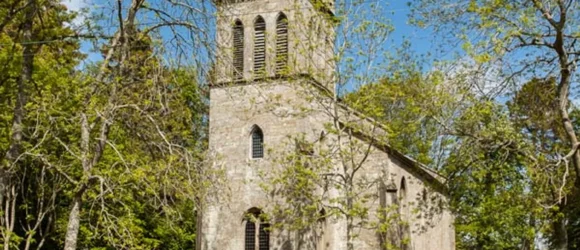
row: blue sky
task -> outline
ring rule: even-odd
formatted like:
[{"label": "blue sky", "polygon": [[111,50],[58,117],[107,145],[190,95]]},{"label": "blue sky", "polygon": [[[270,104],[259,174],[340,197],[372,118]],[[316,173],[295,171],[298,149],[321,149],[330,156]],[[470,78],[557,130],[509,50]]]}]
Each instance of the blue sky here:
[{"label": "blue sky", "polygon": [[[394,27],[394,31],[391,35],[387,45],[387,50],[394,52],[404,40],[411,41],[411,50],[417,54],[425,54],[434,50],[435,43],[433,45],[432,33],[428,30],[415,27],[408,24],[408,17],[410,10],[406,0],[363,0],[363,6],[370,6],[374,3],[380,6],[385,17],[391,20]],[[80,10],[84,7],[90,11],[101,11],[105,12],[105,19],[115,15],[112,9],[116,7],[116,1],[110,0],[61,0],[72,10]],[[102,59],[100,53],[93,53],[90,51],[94,46],[88,42],[82,42],[82,51],[88,54],[87,62],[95,62]],[[424,70],[429,70],[431,67],[430,63],[432,58],[424,65]],[[130,0],[124,0],[124,5],[130,5]],[[157,2],[162,2],[161,1],[150,1],[153,5]],[[109,32],[115,32],[114,26]],[[148,21],[146,20],[140,20],[141,23]],[[340,0],[348,2],[354,0]],[[161,31],[163,37],[165,31]],[[81,23],[81,19],[76,22]]]},{"label": "blue sky", "polygon": [[412,48],[418,53],[424,54],[431,50],[431,39],[432,35],[430,31],[412,26],[408,24],[408,17],[410,10],[407,4],[408,1],[403,0],[379,1],[387,5],[385,13],[390,16],[395,28],[393,35],[394,43],[399,44],[405,39],[412,41]]},{"label": "blue sky", "polygon": [[[413,49],[420,53],[424,53],[430,50],[431,44],[430,33],[407,24],[407,16],[410,12],[406,0],[393,0],[389,1],[381,0],[372,1],[366,0],[365,4],[373,2],[378,3],[383,7],[386,16],[392,19],[393,25],[396,27],[392,37],[394,43],[400,43],[404,38],[412,40]],[[116,1],[106,0],[62,0],[63,2],[69,9],[77,11],[83,8],[87,8],[91,10],[106,8]]]}]

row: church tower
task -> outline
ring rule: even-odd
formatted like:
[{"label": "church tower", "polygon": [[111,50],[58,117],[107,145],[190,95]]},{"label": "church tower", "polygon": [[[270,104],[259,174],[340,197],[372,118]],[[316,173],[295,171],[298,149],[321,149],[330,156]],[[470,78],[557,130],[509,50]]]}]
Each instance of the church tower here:
[{"label": "church tower", "polygon": [[[216,192],[209,195],[198,222],[199,234],[197,240],[197,250],[290,250],[297,249],[290,236],[269,228],[271,223],[266,218],[268,207],[268,194],[260,187],[261,173],[271,170],[274,158],[268,149],[282,145],[289,135],[311,130],[312,121],[308,118],[290,115],[297,109],[280,106],[273,107],[273,103],[287,103],[301,99],[295,87],[306,82],[315,84],[321,88],[332,91],[332,77],[336,67],[333,61],[334,26],[334,0],[214,0],[217,10],[215,77],[210,87],[210,113],[209,146],[210,154],[215,158],[213,168],[224,172],[225,182]],[[332,249],[328,248],[308,248],[313,249]]]},{"label": "church tower", "polygon": [[334,0],[215,0],[217,11],[217,47],[216,70],[218,84],[246,82],[254,82],[264,79],[287,77],[306,76],[311,77],[331,88],[330,82],[335,68],[333,60],[334,38],[333,24],[334,16]]}]

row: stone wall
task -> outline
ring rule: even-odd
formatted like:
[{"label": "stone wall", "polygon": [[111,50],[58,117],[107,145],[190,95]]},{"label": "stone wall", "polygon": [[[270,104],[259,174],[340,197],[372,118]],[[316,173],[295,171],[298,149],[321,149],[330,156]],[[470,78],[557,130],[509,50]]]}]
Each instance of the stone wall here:
[{"label": "stone wall", "polygon": [[[208,203],[203,213],[201,233],[201,249],[238,250],[244,248],[244,217],[247,210],[257,207],[267,213],[272,204],[260,184],[269,180],[262,178],[279,166],[272,160],[287,148],[291,148],[288,143],[290,137],[302,134],[307,140],[314,141],[325,131],[325,125],[332,122],[330,111],[334,110],[331,102],[321,96],[321,92],[311,84],[309,79],[301,78],[294,80],[279,80],[254,84],[211,88],[209,148],[219,156],[215,166],[226,169],[227,187],[220,187],[220,197],[215,197],[217,201]],[[372,183],[363,193],[373,197],[366,203],[371,211],[368,220],[379,221],[374,211],[379,208],[379,186],[376,181],[394,182],[398,190],[397,196],[401,196],[401,179],[405,178],[406,200],[400,205],[404,220],[409,223],[410,243],[408,249],[454,249],[454,231],[452,225],[452,217],[447,210],[437,209],[441,201],[444,206],[444,196],[426,187],[425,174],[439,178],[433,173],[426,171],[416,174],[423,170],[418,166],[410,166],[407,160],[389,155],[386,151],[378,147],[370,146],[368,155],[357,178]],[[305,237],[314,242],[308,247],[302,247],[298,249],[346,249],[345,220],[330,218],[319,225],[317,230],[311,231],[312,237]],[[297,249],[297,233],[277,229],[272,232],[270,241],[271,249]],[[263,129],[266,152],[263,159],[250,159],[250,138],[251,128],[256,125]],[[355,249],[379,249],[379,236],[374,229],[361,229],[355,243]],[[337,142],[336,137],[328,133],[328,137],[325,141],[330,147]],[[368,145],[366,140],[345,137],[361,145]],[[341,119],[360,119],[361,124],[369,121],[353,116]],[[341,112],[340,116],[350,115]]]}]

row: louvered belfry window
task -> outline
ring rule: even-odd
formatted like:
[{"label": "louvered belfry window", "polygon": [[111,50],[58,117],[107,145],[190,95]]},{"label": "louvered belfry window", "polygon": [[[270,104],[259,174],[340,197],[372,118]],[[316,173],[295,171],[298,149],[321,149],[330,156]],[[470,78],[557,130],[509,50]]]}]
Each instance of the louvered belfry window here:
[{"label": "louvered belfry window", "polygon": [[264,20],[261,16],[258,16],[255,22],[255,34],[254,43],[255,41],[254,48],[254,73],[258,76],[263,76],[266,64],[266,24]]},{"label": "louvered belfry window", "polygon": [[246,223],[245,232],[245,250],[257,250],[255,249],[256,233],[256,226],[255,222],[250,219],[247,219]]},{"label": "louvered belfry window", "polygon": [[270,225],[266,223],[262,223],[260,224],[259,233],[259,250],[269,250],[269,229]]},{"label": "louvered belfry window", "polygon": [[239,80],[243,79],[244,61],[244,30],[242,22],[239,20],[237,20],[234,25],[233,30],[233,76],[234,80]]},{"label": "louvered belfry window", "polygon": [[282,12],[277,19],[276,30],[276,66],[275,70],[277,75],[281,75],[286,73],[287,69],[288,57],[288,19]]},{"label": "louvered belfry window", "polygon": [[258,127],[256,125],[252,131],[251,137],[252,143],[251,147],[252,151],[251,154],[253,159],[254,158],[263,158],[264,152],[264,145],[263,147],[264,138],[262,130]]}]

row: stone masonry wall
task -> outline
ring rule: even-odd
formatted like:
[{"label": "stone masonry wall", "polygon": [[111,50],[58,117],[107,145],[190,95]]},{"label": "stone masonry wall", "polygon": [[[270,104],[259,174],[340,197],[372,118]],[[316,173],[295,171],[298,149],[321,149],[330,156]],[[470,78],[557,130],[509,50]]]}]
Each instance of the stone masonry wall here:
[{"label": "stone masonry wall", "polygon": [[[263,182],[260,173],[268,173],[274,165],[272,161],[275,152],[287,142],[289,137],[301,133],[312,140],[319,136],[324,129],[324,125],[331,121],[324,104],[315,95],[320,94],[319,90],[307,86],[313,86],[300,79],[295,81],[279,80],[267,83],[225,87],[215,87],[211,89],[210,120],[210,149],[218,155],[218,160],[215,164],[226,169],[227,187],[220,187],[220,197],[216,197],[219,202],[209,203],[203,213],[201,235],[201,249],[238,250],[244,248],[244,213],[251,208],[259,208],[267,213],[270,208],[266,194],[259,184]],[[406,184],[406,200],[401,207],[409,223],[411,243],[407,249],[454,249],[454,233],[452,225],[453,218],[446,209],[432,214],[428,208],[437,207],[436,201],[444,201],[444,197],[426,188],[421,177],[405,170],[404,163],[377,148],[371,147],[371,152],[359,176],[370,180],[385,179],[384,181],[393,180],[399,190],[403,176]],[[327,220],[322,227],[324,232],[317,242],[315,249],[345,249],[345,221],[339,219]],[[250,159],[250,132],[255,124],[263,130],[266,152],[263,159]],[[270,248],[288,250],[295,246],[295,234],[278,230],[271,232]],[[375,230],[360,230],[354,249],[379,249],[378,236]],[[372,212],[378,208],[378,186],[373,186],[365,192],[376,198],[368,202]],[[370,220],[377,218],[371,215]]]}]

